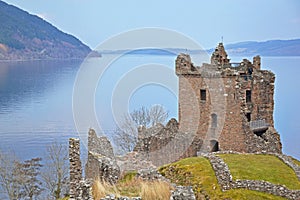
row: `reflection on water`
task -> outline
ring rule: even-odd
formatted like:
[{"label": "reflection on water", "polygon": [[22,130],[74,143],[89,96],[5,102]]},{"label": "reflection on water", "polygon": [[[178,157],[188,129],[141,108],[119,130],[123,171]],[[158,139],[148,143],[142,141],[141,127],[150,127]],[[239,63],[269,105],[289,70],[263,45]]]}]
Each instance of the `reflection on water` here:
[{"label": "reflection on water", "polygon": [[52,140],[62,141],[61,139],[71,137],[75,132],[72,119],[72,112],[71,108],[73,84],[80,62],[76,61],[57,62],[53,61],[36,61],[34,62],[18,62],[0,63],[0,132],[1,138],[0,145],[1,149],[13,149],[19,155],[25,158],[29,158],[35,156],[42,156],[40,149]]},{"label": "reflection on water", "polygon": [[[37,156],[42,156],[46,145],[55,140],[67,143],[69,137],[78,137],[73,120],[72,105],[72,94],[74,82],[78,70],[81,63],[77,61],[51,62],[47,61],[36,61],[34,62],[14,62],[0,63],[0,150],[12,149],[20,156],[25,159]],[[300,73],[300,57],[277,58],[262,58],[262,68],[271,69],[276,75],[275,106],[275,126],[281,135],[282,140],[285,153],[300,158],[300,127],[299,118],[300,108],[299,104],[300,100],[300,95],[299,90],[300,80],[298,77]],[[135,66],[153,62],[170,66],[170,68],[174,68],[174,57],[170,56],[159,57],[159,56],[132,56],[125,59],[116,61],[106,72],[107,73],[99,83],[95,96],[96,100],[96,108],[99,121],[109,133],[113,128],[113,119],[111,114],[109,114],[111,104],[110,99],[115,82],[119,80],[122,76]],[[154,103],[161,103],[169,110],[172,117],[177,117],[177,98],[167,90],[154,85],[141,88],[134,93],[129,103],[131,110],[145,104],[148,106]],[[232,58],[233,61],[240,61],[240,58]]]}]

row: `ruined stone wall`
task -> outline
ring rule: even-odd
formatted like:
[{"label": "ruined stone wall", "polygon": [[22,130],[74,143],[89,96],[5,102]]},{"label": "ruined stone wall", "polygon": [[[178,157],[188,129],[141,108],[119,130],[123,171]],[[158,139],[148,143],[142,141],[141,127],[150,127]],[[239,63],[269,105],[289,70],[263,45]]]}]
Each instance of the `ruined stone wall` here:
[{"label": "ruined stone wall", "polygon": [[80,140],[75,138],[70,138],[69,141],[69,152],[70,172],[70,190],[69,199],[72,200],[93,200],[90,181],[85,180],[82,176],[82,169],[80,157]]},{"label": "ruined stone wall", "polygon": [[76,199],[80,194],[80,182],[82,179],[82,169],[80,157],[80,143],[79,139],[71,138],[69,140],[69,151],[70,171],[70,199]]},{"label": "ruined stone wall", "polygon": [[88,157],[87,162],[85,168],[85,174],[86,178],[93,180],[99,179],[100,180],[105,181],[112,184],[117,182],[119,178],[121,172],[116,160],[114,154],[112,146],[110,142],[106,137],[102,136],[103,137],[98,137],[96,133],[93,129],[90,129],[88,135]]},{"label": "ruined stone wall", "polygon": [[275,75],[271,72],[262,70],[257,72],[253,74],[252,93],[253,99],[253,103],[252,116],[253,120],[255,120],[264,119],[270,126],[274,126],[273,114],[274,106],[274,89]]},{"label": "ruined stone wall", "polygon": [[114,154],[112,146],[109,140],[105,137],[98,137],[94,129],[89,129],[88,136],[88,148],[89,152],[91,152],[95,153],[100,154],[107,157],[112,158],[114,157]]},{"label": "ruined stone wall", "polygon": [[[213,64],[204,64],[200,67],[194,66],[189,56],[185,54],[180,54],[176,60],[176,73],[179,78],[179,116],[180,132],[187,132],[195,134],[195,139],[203,141],[202,147],[193,147],[186,156],[194,156],[197,151],[206,152],[217,150],[231,150],[241,152],[266,151],[273,152],[281,152],[281,147],[279,135],[275,130],[268,132],[268,135],[263,135],[269,127],[274,127],[273,113],[274,107],[274,86],[275,76],[272,72],[264,70],[260,70],[260,56],[255,56],[253,65],[249,60],[245,59],[235,67],[231,65],[222,44],[216,50],[212,56],[212,60]],[[267,137],[276,143],[267,144]],[[218,144],[217,148],[211,145]]]},{"label": "ruined stone wall", "polygon": [[[154,166],[160,166],[167,163],[173,162],[189,155],[189,148],[191,145],[195,147],[201,146],[201,141],[194,141],[194,134],[190,134],[183,132],[179,132],[178,123],[175,119],[171,119],[165,126],[158,124],[153,127],[140,131],[137,144],[133,150],[139,154],[139,157],[151,162]],[[193,143],[197,142],[197,144]]]},{"label": "ruined stone wall", "polygon": [[227,100],[223,103],[226,105],[225,112],[225,120],[223,124],[220,124],[220,126],[223,126],[220,132],[220,136],[218,140],[219,142],[219,150],[232,150],[240,152],[246,152],[245,139],[245,135],[243,127],[243,123],[245,123],[244,115],[241,112],[241,105],[239,91],[236,87],[236,77],[225,77],[227,78],[222,78],[223,80],[225,90],[224,94]]}]

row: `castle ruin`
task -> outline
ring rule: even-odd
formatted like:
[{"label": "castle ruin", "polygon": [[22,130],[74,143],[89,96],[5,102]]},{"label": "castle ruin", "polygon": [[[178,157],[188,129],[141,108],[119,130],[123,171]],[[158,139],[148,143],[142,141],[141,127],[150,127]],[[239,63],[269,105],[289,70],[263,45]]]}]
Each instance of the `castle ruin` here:
[{"label": "castle ruin", "polygon": [[230,151],[244,153],[283,153],[279,135],[274,127],[273,113],[274,107],[274,86],[275,76],[271,71],[261,70],[261,60],[259,56],[255,56],[252,63],[246,59],[239,63],[231,63],[221,42],[211,56],[211,64],[203,63],[201,67],[192,64],[191,57],[187,54],[181,54],[177,56],[175,63],[176,73],[179,79],[179,99],[178,103],[179,121],[172,119],[165,125],[159,124],[149,128],[139,127],[137,143],[133,151],[122,157],[115,157],[110,142],[104,137],[98,138],[94,130],[89,130],[88,150],[88,161],[86,165],[86,176],[91,179],[100,176],[105,180],[112,183],[116,182],[121,172],[133,169],[137,170],[146,166],[160,166],[186,157],[197,156],[198,154],[219,151]]},{"label": "castle ruin", "polygon": [[212,54],[210,64],[205,63],[200,67],[194,66],[189,55],[185,54],[178,55],[176,62],[176,74],[179,79],[179,132],[195,132],[195,138],[200,141],[198,146],[188,152],[189,156],[194,156],[198,152],[228,151],[227,150],[250,153],[257,152],[266,152],[281,153],[281,145],[280,138],[274,127],[273,113],[274,107],[274,86],[275,76],[271,71],[261,70],[261,60],[260,56],[255,56],[252,63],[246,59],[239,63],[231,63],[221,42]]}]

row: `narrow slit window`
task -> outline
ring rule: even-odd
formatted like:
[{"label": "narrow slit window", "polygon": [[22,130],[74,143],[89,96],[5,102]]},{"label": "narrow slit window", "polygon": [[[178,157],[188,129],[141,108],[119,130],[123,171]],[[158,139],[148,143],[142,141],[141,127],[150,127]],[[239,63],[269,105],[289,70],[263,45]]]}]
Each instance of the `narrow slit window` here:
[{"label": "narrow slit window", "polygon": [[205,89],[201,89],[200,92],[200,97],[201,101],[206,101],[206,90]]},{"label": "narrow slit window", "polygon": [[212,126],[211,124],[212,128],[216,128],[217,126],[217,116],[214,112],[211,116],[212,120]]},{"label": "narrow slit window", "polygon": [[252,121],[251,120],[251,113],[246,113],[246,117],[248,122]]},{"label": "narrow slit window", "polygon": [[246,103],[251,102],[251,90],[246,90]]}]

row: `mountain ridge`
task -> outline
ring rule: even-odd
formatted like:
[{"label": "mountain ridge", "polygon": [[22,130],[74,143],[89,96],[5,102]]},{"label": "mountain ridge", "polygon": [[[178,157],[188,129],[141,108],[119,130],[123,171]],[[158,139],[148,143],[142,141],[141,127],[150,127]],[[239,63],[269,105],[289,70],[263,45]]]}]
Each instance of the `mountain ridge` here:
[{"label": "mountain ridge", "polygon": [[[253,56],[257,55],[266,56],[300,56],[300,39],[292,39],[290,40],[278,40],[256,41],[249,41],[227,44],[224,45],[227,53],[231,56]],[[196,49],[172,48],[154,49],[156,48],[145,48],[143,49],[130,49],[108,50],[102,50],[98,53],[105,54],[136,54],[167,55],[176,55],[180,53],[197,54],[206,52],[210,55],[214,50],[214,47],[206,50],[200,49]]]},{"label": "mountain ridge", "polygon": [[241,42],[225,45],[227,52],[234,55],[249,56],[257,55],[258,54],[262,56],[300,56],[300,39],[292,39],[288,40],[275,40],[259,41],[249,41]]},{"label": "mountain ridge", "polygon": [[10,5],[0,0],[0,22],[1,26],[0,33],[0,60],[23,60],[46,59],[83,59],[91,50],[88,46],[84,44],[78,39],[70,34],[65,33],[43,19],[35,15],[29,13],[12,5]]}]

